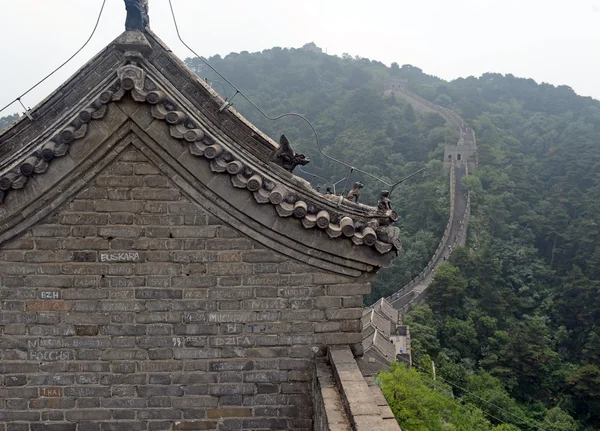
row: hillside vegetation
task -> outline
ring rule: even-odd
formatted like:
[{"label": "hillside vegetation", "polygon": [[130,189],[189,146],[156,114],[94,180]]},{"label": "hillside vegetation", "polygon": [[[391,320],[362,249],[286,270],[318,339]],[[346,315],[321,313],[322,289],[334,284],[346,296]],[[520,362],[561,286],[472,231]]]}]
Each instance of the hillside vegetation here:
[{"label": "hillside vegetation", "polygon": [[[425,165],[425,174],[402,185],[393,200],[400,213],[405,250],[391,269],[381,271],[368,302],[394,291],[421,270],[440,238],[448,213],[448,185],[441,168],[443,146],[456,140],[455,130],[446,126],[437,114],[420,114],[400,98],[382,98],[378,83],[390,75],[408,79],[412,90],[429,100],[457,111],[476,131],[482,169],[464,181],[471,194],[473,210],[467,246],[457,251],[449,263],[442,267],[430,291],[427,305],[413,311],[406,319],[412,329],[416,368],[427,371],[435,360],[438,376],[451,384],[451,394],[471,408],[480,408],[491,423],[526,430],[587,430],[600,426],[600,207],[600,102],[578,96],[569,87],[556,87],[509,75],[491,74],[448,82],[426,75],[417,67],[392,65],[391,69],[376,61],[345,55],[341,58],[299,50],[275,48],[258,53],[243,53],[211,58],[211,63],[271,115],[292,111],[304,114],[315,125],[326,153],[387,179],[398,179]],[[234,102],[239,110],[274,138],[284,131],[313,161],[306,169],[330,180],[342,179],[348,172],[320,157],[309,128],[296,119],[270,123],[236,96]],[[367,178],[357,176],[370,187],[361,200],[373,204],[382,186]],[[208,80],[218,79],[196,58],[187,63]],[[234,91],[223,83],[213,83],[214,89],[233,95]],[[404,430],[418,430],[399,420]],[[451,429],[485,429],[463,425]]]}]

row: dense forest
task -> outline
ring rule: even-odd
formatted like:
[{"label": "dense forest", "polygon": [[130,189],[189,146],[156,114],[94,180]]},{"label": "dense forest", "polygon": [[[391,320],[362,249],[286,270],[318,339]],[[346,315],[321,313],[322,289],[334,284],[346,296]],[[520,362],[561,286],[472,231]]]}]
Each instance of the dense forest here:
[{"label": "dense forest", "polygon": [[[442,171],[443,146],[457,140],[457,132],[437,114],[419,110],[400,97],[382,97],[380,82],[393,75],[408,80],[412,90],[432,102],[456,110],[476,131],[481,169],[464,180],[472,199],[472,215],[466,247],[455,251],[450,261],[441,267],[429,292],[427,304],[412,311],[404,320],[412,327],[414,368],[410,371],[399,365],[379,377],[385,394],[403,430],[515,430],[588,431],[600,427],[600,114],[600,102],[576,95],[570,88],[547,85],[509,75],[489,74],[446,82],[409,65],[388,67],[377,61],[345,55],[338,57],[303,49],[274,48],[258,53],[243,52],[209,58],[211,63],[270,116],[296,111],[313,123],[325,153],[392,183],[424,167],[424,172],[399,185],[391,199],[400,216],[403,250],[391,268],[380,270],[367,303],[394,292],[420,271],[433,253],[446,225],[449,208],[448,179]],[[233,100],[234,107],[274,139],[285,132],[297,152],[305,153],[312,161],[300,174],[317,186],[338,182],[337,191],[347,190],[356,179],[366,184],[360,202],[374,205],[385,184],[351,170],[321,156],[310,127],[298,117],[271,121],[247,103],[234,89],[196,58],[186,62],[217,91]],[[0,119],[0,129],[15,118]],[[437,371],[434,381],[432,360]]]},{"label": "dense forest", "polygon": [[[448,217],[448,181],[440,169],[444,144],[456,142],[456,131],[437,114],[418,111],[401,98],[381,97],[380,81],[393,75],[408,80],[412,90],[430,101],[456,110],[476,131],[481,169],[464,181],[473,201],[468,241],[438,273],[424,306],[405,316],[412,329],[416,376],[400,367],[380,377],[387,396],[403,428],[408,431],[441,429],[474,430],[542,430],[563,431],[590,430],[600,426],[600,237],[600,102],[576,95],[569,87],[556,87],[509,75],[489,74],[446,82],[409,65],[387,67],[376,61],[348,56],[338,57],[302,50],[276,48],[258,53],[242,53],[210,58],[211,63],[272,116],[288,112],[301,112],[315,125],[325,153],[390,181],[425,167],[425,173],[404,183],[392,199],[401,216],[404,250],[392,268],[380,272],[367,303],[394,291],[420,271],[436,247]],[[309,128],[297,119],[271,123],[236,96],[234,106],[273,137],[284,132],[314,161],[305,169],[333,182],[347,176],[348,170],[326,160],[319,153]],[[230,97],[236,92],[195,58],[187,63],[217,89]],[[410,403],[419,387],[436,392],[429,401],[443,397],[424,409],[422,403]],[[382,185],[367,177],[354,176],[370,186],[362,201],[373,204]],[[437,381],[431,378],[432,359],[436,365]]]}]

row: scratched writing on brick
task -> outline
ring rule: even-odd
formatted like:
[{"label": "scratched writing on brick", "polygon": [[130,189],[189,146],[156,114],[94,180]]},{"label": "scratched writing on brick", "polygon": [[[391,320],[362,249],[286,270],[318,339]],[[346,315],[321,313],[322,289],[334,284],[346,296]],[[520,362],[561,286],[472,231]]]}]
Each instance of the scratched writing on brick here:
[{"label": "scratched writing on brick", "polygon": [[174,347],[182,347],[192,345],[200,345],[202,346],[206,344],[207,337],[199,336],[186,336],[184,337],[173,337],[172,342]]},{"label": "scratched writing on brick", "polygon": [[119,252],[115,253],[100,253],[100,262],[135,262],[140,261],[140,256],[138,252]]},{"label": "scratched writing on brick", "polygon": [[74,359],[71,351],[55,351],[51,350],[47,351],[37,350],[29,351],[29,360],[44,361],[61,361],[70,360]]},{"label": "scratched writing on brick", "polygon": [[61,397],[62,395],[62,388],[56,387],[44,387],[40,388],[40,396],[45,397]]},{"label": "scratched writing on brick", "polygon": [[252,345],[252,344],[249,338],[245,336],[240,336],[236,337],[215,337],[210,340],[211,345],[220,346],[248,346]]}]

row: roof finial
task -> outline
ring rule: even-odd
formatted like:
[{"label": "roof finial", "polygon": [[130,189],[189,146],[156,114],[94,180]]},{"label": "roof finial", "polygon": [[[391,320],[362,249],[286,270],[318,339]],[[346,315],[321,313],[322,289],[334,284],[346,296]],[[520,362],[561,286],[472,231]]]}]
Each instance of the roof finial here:
[{"label": "roof finial", "polygon": [[137,30],[144,31],[146,27],[149,27],[149,15],[148,0],[125,0],[125,4],[127,12],[127,16],[125,26],[127,31]]}]

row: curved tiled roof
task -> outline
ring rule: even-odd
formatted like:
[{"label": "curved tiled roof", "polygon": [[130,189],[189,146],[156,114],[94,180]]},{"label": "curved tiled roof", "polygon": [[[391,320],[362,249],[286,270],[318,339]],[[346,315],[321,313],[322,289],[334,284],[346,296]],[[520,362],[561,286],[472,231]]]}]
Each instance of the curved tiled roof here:
[{"label": "curved tiled roof", "polygon": [[[126,99],[149,108],[152,118],[165,126],[170,136],[193,157],[206,164],[214,175],[228,176],[233,189],[246,190],[256,203],[273,207],[280,219],[290,218],[299,220],[304,229],[321,231],[333,241],[349,240],[352,247],[368,247],[383,255],[400,249],[399,230],[391,224],[398,218],[383,199],[378,207],[357,204],[341,197],[319,193],[305,181],[293,175],[272,161],[278,146],[244,119],[231,107],[223,108],[223,100],[174,56],[151,32],[147,33],[151,42],[141,32],[126,32],[94,60],[69,82],[62,87],[74,86],[77,78],[82,79],[93,73],[100,75],[98,62],[105,60],[107,72],[89,86],[95,85],[92,90],[78,100],[78,108],[49,127],[39,124],[23,124],[24,119],[0,135],[0,200],[4,202],[8,195],[24,189],[31,180],[45,173],[53,161],[65,156],[78,141],[86,138],[90,124],[103,121],[112,103],[119,104]],[[56,106],[67,91],[61,88],[32,112],[34,118],[49,117],[48,111],[58,111]],[[346,253],[341,249],[335,253],[343,257]],[[109,67],[109,60],[118,67]]]}]

